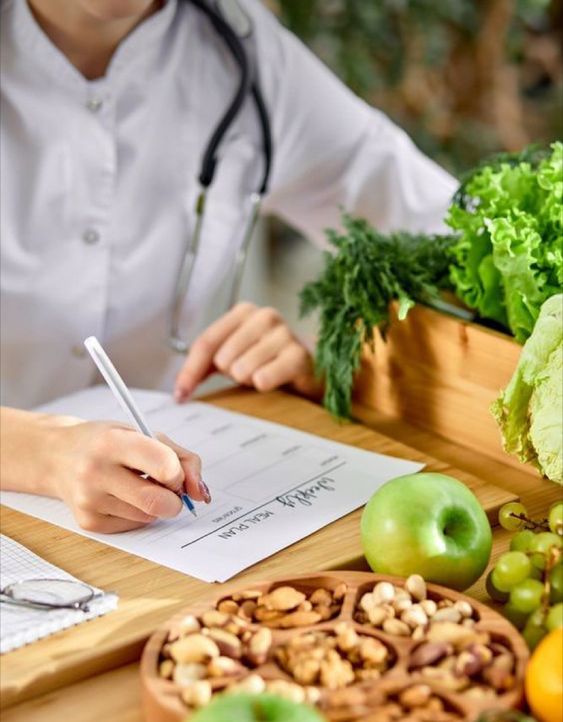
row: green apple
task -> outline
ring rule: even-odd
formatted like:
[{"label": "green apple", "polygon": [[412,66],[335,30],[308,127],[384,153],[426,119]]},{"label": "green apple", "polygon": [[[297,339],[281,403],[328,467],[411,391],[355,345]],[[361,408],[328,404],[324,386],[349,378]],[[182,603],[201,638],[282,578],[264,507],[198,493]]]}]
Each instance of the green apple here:
[{"label": "green apple", "polygon": [[273,694],[264,693],[259,695],[245,694],[220,695],[212,700],[210,704],[190,718],[190,722],[324,722],[324,718],[311,707],[301,704],[297,704]]},{"label": "green apple", "polygon": [[428,581],[433,581],[460,590],[469,587],[485,570],[491,553],[492,535],[487,517],[473,493],[462,483],[451,477],[436,473],[417,473],[396,478],[383,485],[371,498],[364,510],[361,521],[361,536],[364,553],[371,568],[376,572],[407,577],[414,573],[420,574]]}]

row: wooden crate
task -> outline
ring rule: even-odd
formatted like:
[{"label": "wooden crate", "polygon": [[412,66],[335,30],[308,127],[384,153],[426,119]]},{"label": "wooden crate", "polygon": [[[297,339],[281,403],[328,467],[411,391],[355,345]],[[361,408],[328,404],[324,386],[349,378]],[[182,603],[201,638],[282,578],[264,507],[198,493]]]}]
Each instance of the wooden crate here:
[{"label": "wooden crate", "polygon": [[354,393],[354,415],[369,424],[369,411],[373,409],[407,420],[413,424],[508,464],[537,473],[531,466],[524,467],[516,458],[505,453],[502,447],[500,432],[489,410],[490,405],[509,381],[517,365],[522,347],[509,336],[426,307],[417,306],[410,311],[406,320],[399,321],[394,310],[386,342],[376,333],[375,352],[365,349]]}]

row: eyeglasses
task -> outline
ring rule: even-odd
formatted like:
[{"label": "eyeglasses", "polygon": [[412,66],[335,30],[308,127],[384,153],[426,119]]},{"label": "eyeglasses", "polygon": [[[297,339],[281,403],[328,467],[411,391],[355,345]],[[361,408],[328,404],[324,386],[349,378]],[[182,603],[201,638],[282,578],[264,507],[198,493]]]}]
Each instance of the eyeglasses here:
[{"label": "eyeglasses", "polygon": [[96,591],[88,585],[78,581],[61,579],[39,578],[18,581],[7,585],[0,591],[0,602],[44,610],[70,609],[88,612],[90,602],[96,598],[102,596],[101,592]]}]

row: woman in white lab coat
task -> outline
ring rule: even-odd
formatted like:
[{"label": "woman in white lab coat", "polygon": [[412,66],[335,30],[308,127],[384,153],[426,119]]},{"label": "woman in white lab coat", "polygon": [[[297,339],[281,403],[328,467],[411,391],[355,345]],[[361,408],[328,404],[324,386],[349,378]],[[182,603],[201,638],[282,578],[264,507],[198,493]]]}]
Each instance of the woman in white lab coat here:
[{"label": "woman in white lab coat", "polygon": [[[182,311],[182,333],[191,342],[188,354],[180,358],[167,343],[171,301],[187,235],[193,231],[193,211],[201,156],[209,135],[236,88],[237,71],[223,43],[203,13],[188,0],[1,0],[1,180],[2,254],[1,262],[2,487],[63,497],[85,529],[109,532],[126,530],[180,511],[179,491],[184,487],[195,500],[209,501],[209,491],[201,479],[199,458],[169,440],[153,441],[115,423],[85,423],[27,411],[49,400],[92,384],[97,374],[83,352],[82,339],[96,334],[130,386],[170,389],[181,402],[214,370],[261,391],[292,383],[302,393],[315,392],[310,354],[275,310],[240,303],[202,331],[203,316],[211,298],[227,283],[248,210],[246,200],[258,181],[262,162],[261,138],[254,108],[247,102],[221,145],[221,160],[209,195],[199,254]],[[256,0],[240,0],[254,24],[254,46],[261,87],[270,118],[274,149],[272,173],[264,206],[322,244],[324,228],[338,226],[341,207],[368,218],[381,229],[438,230],[456,182],[417,150],[402,131],[351,93]],[[151,475],[160,485],[139,479],[138,470]]]}]

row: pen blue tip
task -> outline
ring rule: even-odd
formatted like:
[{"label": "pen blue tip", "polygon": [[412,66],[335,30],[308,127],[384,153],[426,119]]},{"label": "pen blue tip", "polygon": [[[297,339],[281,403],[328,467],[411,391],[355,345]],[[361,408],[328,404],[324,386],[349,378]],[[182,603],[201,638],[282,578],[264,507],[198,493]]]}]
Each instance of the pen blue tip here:
[{"label": "pen blue tip", "polygon": [[184,493],[185,494],[181,494],[181,498],[185,505],[195,518],[196,516],[197,518],[197,513],[196,513],[194,505],[192,501],[188,495]]}]

